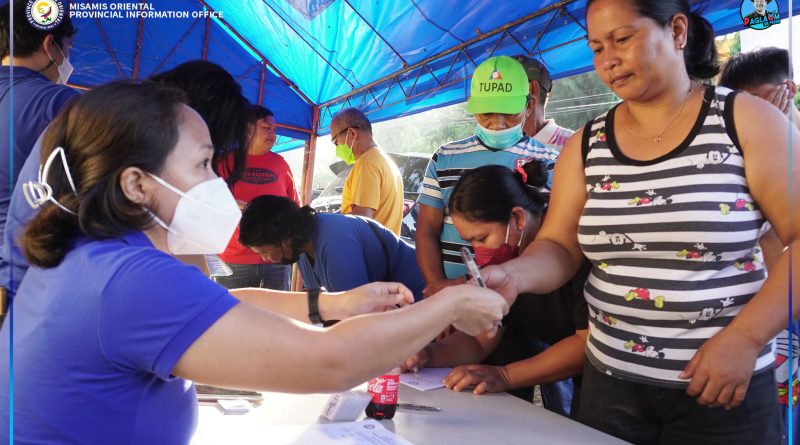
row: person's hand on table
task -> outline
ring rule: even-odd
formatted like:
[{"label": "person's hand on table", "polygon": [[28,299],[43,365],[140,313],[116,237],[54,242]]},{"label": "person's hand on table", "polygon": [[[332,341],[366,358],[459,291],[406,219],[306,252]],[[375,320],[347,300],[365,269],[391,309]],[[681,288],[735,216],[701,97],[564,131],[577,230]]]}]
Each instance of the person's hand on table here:
[{"label": "person's hand on table", "polygon": [[430,283],[423,290],[423,298],[427,298],[439,292],[443,289],[448,287],[466,283],[465,277],[460,277],[452,279],[444,279]]},{"label": "person's hand on table", "polygon": [[763,345],[759,345],[743,333],[729,327],[719,332],[708,340],[701,346],[679,377],[683,379],[691,379],[687,391],[690,396],[697,397],[698,404],[714,407],[724,407],[729,410],[740,405],[744,399],[753,371],[757,357]]},{"label": "person's hand on table", "polygon": [[432,353],[431,352],[431,347],[432,346],[428,345],[411,357],[406,360],[401,366],[401,372],[409,372],[411,371],[416,372],[426,367],[427,363],[431,360]]},{"label": "person's hand on table", "polygon": [[507,370],[502,366],[494,366],[475,364],[455,367],[445,378],[443,382],[446,388],[459,392],[468,387],[474,387],[473,393],[477,395],[487,392],[494,393],[507,391],[510,387],[510,382]]},{"label": "person's hand on table", "polygon": [[401,283],[395,283],[373,282],[345,292],[334,299],[330,302],[337,305],[336,312],[338,314],[336,319],[342,319],[361,314],[375,312],[380,312],[412,304],[414,301],[413,293]]},{"label": "person's hand on table", "polygon": [[509,273],[502,265],[492,265],[481,269],[481,274],[487,287],[496,291],[504,297],[509,305],[513,304],[519,294],[519,285],[514,276]]}]

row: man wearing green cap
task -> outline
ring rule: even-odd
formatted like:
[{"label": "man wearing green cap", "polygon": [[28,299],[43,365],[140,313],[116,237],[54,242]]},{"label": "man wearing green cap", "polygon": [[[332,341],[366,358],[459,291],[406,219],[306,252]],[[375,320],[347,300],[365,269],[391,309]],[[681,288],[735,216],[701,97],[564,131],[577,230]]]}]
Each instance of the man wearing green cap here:
[{"label": "man wearing green cap", "polygon": [[[543,65],[537,63],[536,70],[528,70],[519,61],[507,56],[498,56],[486,60],[475,69],[471,82],[471,95],[467,104],[467,111],[475,116],[476,123],[475,134],[465,139],[445,144],[434,154],[428,166],[419,199],[416,243],[417,259],[427,283],[424,296],[432,295],[444,287],[465,282],[466,270],[459,253],[461,247],[471,245],[460,237],[445,212],[453,187],[464,172],[485,165],[495,164],[515,168],[517,160],[535,158],[555,162],[565,138],[561,130],[541,132],[549,124],[544,119],[544,101],[552,83]],[[522,128],[530,129],[536,136],[527,137]]]}]

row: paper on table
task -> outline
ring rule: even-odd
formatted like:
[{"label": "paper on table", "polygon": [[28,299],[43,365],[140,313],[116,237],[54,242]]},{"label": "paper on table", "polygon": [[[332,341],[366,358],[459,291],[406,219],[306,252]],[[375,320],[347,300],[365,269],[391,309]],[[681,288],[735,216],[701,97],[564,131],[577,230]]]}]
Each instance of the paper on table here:
[{"label": "paper on table", "polygon": [[415,373],[411,372],[400,375],[400,383],[407,385],[419,390],[424,391],[440,388],[444,387],[443,380],[452,370],[454,368],[425,368]]},{"label": "paper on table", "polygon": [[243,444],[257,444],[268,443],[272,445],[372,445],[376,444],[391,445],[413,445],[412,443],[398,436],[373,419],[366,419],[358,422],[327,423],[304,425],[272,425],[259,427],[259,431],[257,435],[245,429],[233,428],[227,429],[216,437],[205,437],[193,440],[192,445]]}]

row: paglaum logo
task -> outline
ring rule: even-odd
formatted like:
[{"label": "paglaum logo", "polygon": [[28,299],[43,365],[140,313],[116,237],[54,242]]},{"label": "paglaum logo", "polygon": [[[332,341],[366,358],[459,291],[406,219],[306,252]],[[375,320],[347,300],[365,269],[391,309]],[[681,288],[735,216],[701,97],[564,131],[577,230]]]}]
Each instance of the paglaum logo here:
[{"label": "paglaum logo", "polygon": [[60,24],[64,15],[64,9],[60,0],[29,0],[26,7],[26,15],[30,24],[36,28],[42,30],[51,30]]},{"label": "paglaum logo", "polygon": [[778,7],[778,3],[771,0],[743,0],[740,6],[740,14],[744,26],[757,30],[761,30],[766,29],[773,25],[780,23],[780,13]]}]

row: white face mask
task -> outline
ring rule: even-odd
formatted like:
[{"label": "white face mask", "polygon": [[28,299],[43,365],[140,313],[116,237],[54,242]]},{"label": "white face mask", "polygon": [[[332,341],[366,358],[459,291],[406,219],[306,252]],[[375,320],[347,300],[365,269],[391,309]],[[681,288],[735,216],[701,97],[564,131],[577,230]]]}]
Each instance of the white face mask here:
[{"label": "white face mask", "polygon": [[168,226],[159,218],[150,212],[155,222],[168,231],[167,238],[169,250],[174,254],[217,254],[223,252],[227,246],[241,218],[241,211],[223,179],[218,178],[200,183],[186,192],[181,191],[157,176],[147,173],[155,180],[168,189],[179,195],[180,199],[177,205],[170,225]]},{"label": "white face mask", "polygon": [[64,56],[64,54],[59,45],[56,45],[63,58],[63,62],[59,66],[51,56],[50,60],[55,64],[56,64],[59,75],[58,83],[63,85],[67,84],[69,78],[74,70],[74,68],[70,62],[68,57]]}]

